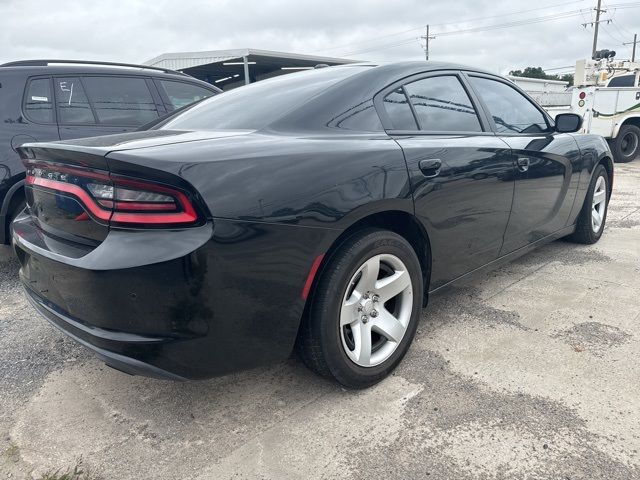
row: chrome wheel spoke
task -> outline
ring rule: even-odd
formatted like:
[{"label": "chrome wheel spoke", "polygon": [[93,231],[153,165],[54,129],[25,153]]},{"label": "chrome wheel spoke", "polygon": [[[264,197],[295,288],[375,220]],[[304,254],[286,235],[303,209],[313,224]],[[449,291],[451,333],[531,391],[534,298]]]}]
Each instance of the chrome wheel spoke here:
[{"label": "chrome wheel spoke", "polygon": [[353,352],[355,358],[357,363],[362,366],[369,366],[371,363],[371,348],[372,346],[371,329],[368,325],[361,322],[359,322],[352,327],[353,338],[355,346]]},{"label": "chrome wheel spoke", "polygon": [[361,294],[357,291],[355,289],[351,296],[347,301],[343,303],[340,314],[340,326],[348,325],[359,319],[358,307],[361,296]]},{"label": "chrome wheel spoke", "polygon": [[599,213],[595,208],[592,213],[594,224],[598,226],[601,224],[601,217]]},{"label": "chrome wheel spoke", "polygon": [[380,308],[379,316],[372,322],[371,328],[393,342],[399,343],[404,335],[406,329],[399,320],[384,308]]},{"label": "chrome wheel spoke", "polygon": [[380,256],[376,256],[366,261],[361,268],[361,273],[362,275],[356,287],[356,289],[362,292],[371,291],[374,287],[380,272]]},{"label": "chrome wheel spoke", "polygon": [[401,270],[402,271],[397,271],[392,275],[377,281],[375,287],[375,292],[380,298],[381,303],[384,303],[398,295],[411,285],[411,280],[407,271]]},{"label": "chrome wheel spoke", "polygon": [[605,200],[606,192],[603,190],[599,190],[601,191],[597,191],[594,193],[593,202],[594,206],[600,205]]}]

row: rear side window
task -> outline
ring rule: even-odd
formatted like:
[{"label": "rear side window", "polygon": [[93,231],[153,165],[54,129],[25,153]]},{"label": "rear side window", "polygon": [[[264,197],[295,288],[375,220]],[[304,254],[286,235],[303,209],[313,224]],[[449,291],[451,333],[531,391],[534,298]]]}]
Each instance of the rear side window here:
[{"label": "rear side window", "polygon": [[482,130],[477,114],[466,92],[456,76],[439,76],[426,78],[410,83],[405,86],[406,91],[415,110],[421,130],[436,132],[478,132]]},{"label": "rear side window", "polygon": [[40,123],[53,123],[53,103],[51,91],[51,83],[49,78],[31,79],[27,87],[25,99],[24,110],[26,117],[32,121]]},{"label": "rear side window", "polygon": [[163,80],[160,80],[159,82],[170,102],[173,109],[177,109],[202,99],[212,96],[214,92],[199,86],[194,85],[183,82]]},{"label": "rear side window", "polygon": [[398,88],[386,96],[383,101],[384,107],[394,129],[401,130],[417,130],[417,125],[406,96],[402,88]]},{"label": "rear side window", "polygon": [[56,103],[59,123],[63,124],[84,125],[95,124],[95,120],[89,103],[83,87],[78,77],[60,77],[55,79],[54,83],[54,87],[56,91]]},{"label": "rear side window", "polygon": [[92,77],[83,77],[83,82],[86,87],[88,95],[95,110],[99,123],[107,125],[140,126],[157,118],[158,114],[155,103],[144,78],[120,77]]},{"label": "rear side window", "polygon": [[483,100],[487,107],[496,125],[496,132],[501,133],[541,133],[549,131],[549,127],[543,114],[524,96],[518,91],[504,83],[490,79],[471,76],[470,80],[474,88]]}]

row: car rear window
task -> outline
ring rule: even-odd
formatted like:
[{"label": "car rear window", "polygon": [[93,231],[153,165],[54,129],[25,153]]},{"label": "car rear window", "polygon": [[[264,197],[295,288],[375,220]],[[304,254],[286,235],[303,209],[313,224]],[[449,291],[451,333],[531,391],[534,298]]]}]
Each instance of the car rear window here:
[{"label": "car rear window", "polygon": [[187,110],[162,126],[163,129],[189,130],[218,130],[223,129],[254,130],[262,128],[278,119],[286,113],[333,85],[370,67],[363,66],[338,66],[306,71],[284,75],[245,86],[214,96]]}]

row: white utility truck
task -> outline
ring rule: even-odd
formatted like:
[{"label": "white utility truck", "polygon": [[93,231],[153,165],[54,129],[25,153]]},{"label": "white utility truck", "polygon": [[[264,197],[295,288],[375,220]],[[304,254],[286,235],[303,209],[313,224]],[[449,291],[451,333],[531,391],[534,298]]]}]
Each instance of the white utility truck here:
[{"label": "white utility truck", "polygon": [[608,140],[616,162],[628,162],[636,158],[640,152],[640,63],[603,58],[598,60],[579,60],[576,64],[574,80],[575,87],[570,87],[563,92],[558,92],[558,82],[541,80],[549,85],[543,91],[531,87],[533,79],[509,77],[531,96],[553,116],[568,112],[580,114],[584,118],[582,132],[602,135]]}]

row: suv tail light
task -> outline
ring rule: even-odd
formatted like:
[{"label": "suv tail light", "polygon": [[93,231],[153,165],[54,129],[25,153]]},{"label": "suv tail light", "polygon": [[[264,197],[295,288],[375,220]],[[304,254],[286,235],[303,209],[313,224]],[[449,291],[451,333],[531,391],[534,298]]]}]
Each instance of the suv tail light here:
[{"label": "suv tail light", "polygon": [[200,217],[187,195],[180,189],[147,181],[116,176],[107,173],[47,164],[46,165],[28,164],[26,180],[27,185],[64,193],[75,197],[86,209],[88,213],[94,220],[111,225],[132,226],[185,226],[197,223]]}]

